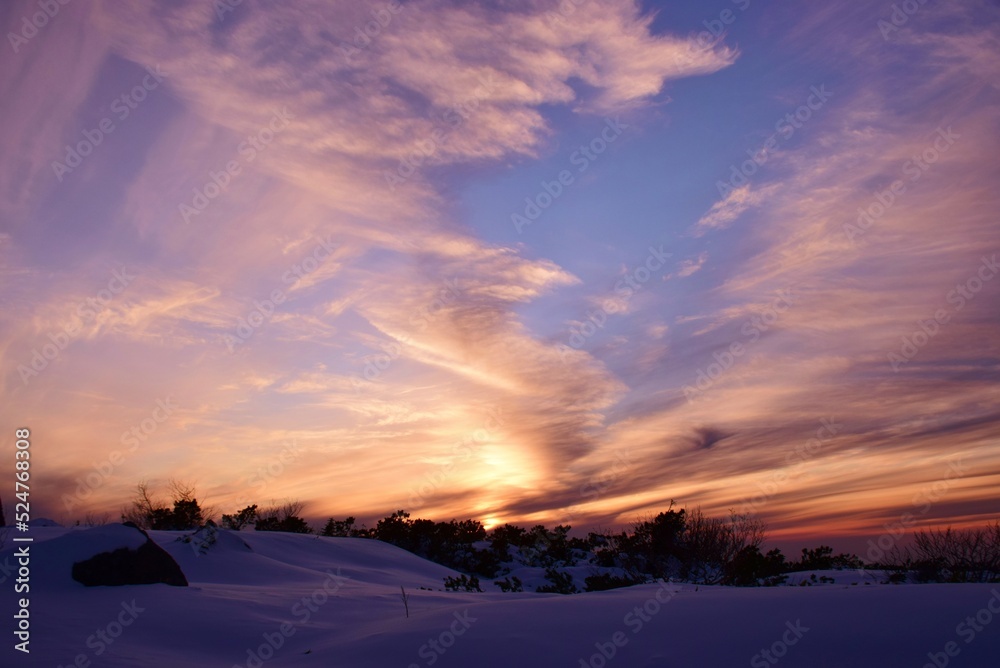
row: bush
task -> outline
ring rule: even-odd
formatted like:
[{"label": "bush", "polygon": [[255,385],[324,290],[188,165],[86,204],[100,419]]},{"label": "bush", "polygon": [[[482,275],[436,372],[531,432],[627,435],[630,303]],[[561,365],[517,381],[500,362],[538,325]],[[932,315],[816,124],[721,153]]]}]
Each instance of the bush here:
[{"label": "bush", "polygon": [[163,530],[189,530],[199,528],[204,519],[202,510],[194,496],[194,487],[174,481],[170,483],[174,508],[169,508],[150,494],[148,484],[144,481],[137,484],[131,504],[122,510],[121,517],[123,522],[130,521],[142,529]]},{"label": "bush", "polygon": [[605,574],[596,574],[585,578],[585,587],[584,591],[590,592],[595,591],[601,591],[632,586],[643,583],[642,581],[634,579],[626,575],[616,575],[604,573]]},{"label": "bush", "polygon": [[802,557],[797,566],[798,570],[830,570],[833,565],[832,547],[822,545],[813,550],[802,548]]},{"label": "bush", "polygon": [[802,556],[799,562],[794,562],[788,565],[788,570],[857,570],[864,567],[863,561],[855,555],[844,553],[833,555],[833,549],[828,546],[822,545],[814,549],[802,548]]},{"label": "bush", "polygon": [[493,583],[500,588],[502,592],[506,593],[513,592],[523,592],[523,585],[521,580],[518,577],[514,576],[509,579],[498,580]]},{"label": "bush", "polygon": [[578,591],[574,584],[572,576],[565,572],[559,571],[553,568],[548,568],[546,571],[546,578],[551,584],[537,587],[535,592],[542,593],[572,594]]},{"label": "bush", "polygon": [[498,573],[500,560],[493,551],[476,549],[473,544],[486,538],[487,534],[482,524],[475,520],[452,520],[448,522],[435,522],[423,519],[411,520],[408,512],[399,510],[379,521],[370,535],[375,539],[390,543],[424,558],[457,570],[475,573],[492,579]]},{"label": "bush", "polygon": [[468,576],[463,574],[457,577],[444,577],[445,591],[451,591],[482,592],[478,578],[475,576]]},{"label": "bush", "polygon": [[634,523],[631,533],[627,531],[588,535],[588,542],[596,557],[598,566],[617,567],[624,569],[629,577],[636,580],[648,578],[662,579],[678,574],[686,557],[685,535],[687,520],[686,510],[674,511],[672,500],[670,508],[652,518]]},{"label": "bush", "polygon": [[1000,521],[994,525],[971,530],[940,530],[920,531],[915,534],[912,555],[917,581],[934,582],[991,582],[1000,575]]},{"label": "bush", "polygon": [[232,515],[222,514],[222,527],[228,529],[238,531],[255,522],[257,517],[257,505],[255,504],[243,509]]},{"label": "bush", "polygon": [[510,557],[510,547],[518,548],[526,545],[525,538],[526,531],[524,528],[508,524],[505,524],[494,528],[490,535],[491,549],[500,561],[507,561]]},{"label": "bush", "polygon": [[337,537],[349,537],[355,535],[356,530],[354,526],[355,521],[355,517],[347,517],[346,520],[340,521],[330,517],[322,532],[322,536]]},{"label": "bush", "polygon": [[200,527],[202,523],[202,512],[196,499],[192,498],[181,499],[175,500],[173,510],[169,521],[176,530],[186,530]]},{"label": "bush", "polygon": [[703,584],[728,584],[738,568],[746,568],[746,564],[740,564],[737,560],[757,559],[749,555],[757,553],[764,540],[764,524],[747,513],[742,515],[732,512],[728,521],[716,518],[706,518],[699,509],[689,516],[685,538],[687,550],[683,576],[693,582]]},{"label": "bush", "polygon": [[761,553],[758,547],[750,545],[743,548],[726,567],[722,584],[737,586],[776,586],[784,583],[787,577],[784,573],[787,569],[784,555],[777,549],[769,551],[766,555]]},{"label": "bush", "polygon": [[303,518],[298,515],[303,509],[303,503],[296,501],[291,501],[278,506],[273,506],[262,511],[258,515],[255,525],[255,531],[270,531],[311,534],[312,529]]}]

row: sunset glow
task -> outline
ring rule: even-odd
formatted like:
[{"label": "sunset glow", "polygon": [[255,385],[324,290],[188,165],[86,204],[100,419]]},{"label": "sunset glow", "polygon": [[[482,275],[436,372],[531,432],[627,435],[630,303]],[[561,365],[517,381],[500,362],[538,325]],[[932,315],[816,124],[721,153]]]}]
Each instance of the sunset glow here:
[{"label": "sunset glow", "polygon": [[1000,517],[1000,37],[1000,11],[993,2],[925,3],[902,23],[890,3],[655,2],[246,0],[219,6],[209,2],[70,2],[28,38],[21,19],[38,10],[34,2],[3,2],[0,17],[8,43],[0,65],[0,271],[4,285],[0,324],[4,448],[12,453],[16,427],[33,433],[34,515],[70,524],[90,513],[116,518],[139,480],[164,493],[169,479],[191,481],[203,503],[228,514],[246,503],[300,499],[312,524],[353,515],[368,524],[399,508],[419,517],[597,528],[619,526],[676,504],[712,513],[751,512],[766,520],[772,541],[840,540],[855,548],[911,513],[919,527],[980,525]]}]

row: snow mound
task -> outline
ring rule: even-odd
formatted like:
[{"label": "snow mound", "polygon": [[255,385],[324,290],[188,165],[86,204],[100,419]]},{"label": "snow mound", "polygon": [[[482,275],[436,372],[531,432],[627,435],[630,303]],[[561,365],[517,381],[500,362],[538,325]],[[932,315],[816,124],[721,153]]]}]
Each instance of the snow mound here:
[{"label": "snow mound", "polygon": [[195,553],[202,556],[206,555],[210,552],[215,554],[235,551],[240,552],[252,551],[251,547],[234,532],[219,529],[214,523],[209,523],[191,534],[182,537],[176,540],[182,543],[188,544]]},{"label": "snow mound", "polygon": [[[960,650],[960,665],[976,668],[998,665],[1000,587],[996,584],[864,586],[860,573],[815,571],[818,586],[738,588],[660,583],[569,596],[531,593],[502,593],[491,584],[484,593],[443,591],[443,577],[458,574],[380,541],[268,532],[218,532],[205,554],[179,539],[192,532],[150,532],[150,537],[174,557],[187,574],[191,587],[82,587],[63,575],[58,579],[37,572],[44,562],[58,558],[64,566],[95,551],[141,544],[142,534],[119,525],[90,529],[33,529],[30,620],[33,642],[29,665],[94,665],[103,668],[232,666],[289,668],[398,666],[448,668],[547,668],[554,666],[653,668],[714,668],[718,666],[771,666],[780,652],[780,668],[881,668],[922,665]],[[11,550],[0,553],[0,567],[10,587],[18,566]],[[0,666],[28,665],[8,642],[0,651]],[[521,571],[537,585],[539,572]],[[119,621],[134,612],[134,622],[126,627]],[[795,576],[812,582],[813,571]]]},{"label": "snow mound", "polygon": [[357,538],[335,538],[276,532],[236,532],[215,528],[214,534],[201,530],[192,535],[179,532],[151,531],[150,535],[177,561],[191,584],[257,584],[262,581],[275,580],[298,584],[314,582],[317,577],[340,570],[352,583],[380,585],[397,591],[400,585],[410,588],[443,589],[443,578],[458,575],[455,571],[421,558],[394,546],[377,541]]},{"label": "snow mound", "polygon": [[47,518],[36,518],[29,521],[28,525],[32,527],[61,527],[64,526],[55,521],[51,519]]},{"label": "snow mound", "polygon": [[86,561],[99,554],[120,549],[138,550],[149,539],[139,529],[119,524],[113,524],[79,531],[71,531],[40,544],[23,543],[9,547],[0,553],[0,561],[4,562],[16,550],[29,545],[32,575],[42,581],[80,587],[84,586],[72,580],[71,572],[74,563]]}]

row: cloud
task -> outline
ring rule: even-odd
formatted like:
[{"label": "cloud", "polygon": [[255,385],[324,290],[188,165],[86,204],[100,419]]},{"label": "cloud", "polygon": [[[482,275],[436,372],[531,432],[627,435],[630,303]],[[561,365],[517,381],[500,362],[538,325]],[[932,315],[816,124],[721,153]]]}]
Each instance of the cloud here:
[{"label": "cloud", "polygon": [[708,252],[701,252],[697,258],[684,260],[681,264],[677,271],[677,276],[683,278],[688,277],[699,271],[708,259]]},{"label": "cloud", "polygon": [[725,198],[715,203],[706,214],[702,216],[692,229],[692,236],[699,237],[711,230],[723,229],[729,226],[750,208],[759,206],[774,188],[754,190],[751,184],[747,184],[729,191]]},{"label": "cloud", "polygon": [[[187,408],[153,435],[123,474],[144,477],[143,468],[190,473],[195,452],[204,471],[240,449],[243,474],[259,462],[255,449],[293,436],[310,444],[303,459],[320,468],[342,465],[333,447],[364,454],[352,462],[358,479],[342,491],[371,506],[384,501],[374,489],[387,473],[405,481],[422,471],[388,454],[399,443],[426,453],[477,429],[483,405],[504,410],[503,445],[482,454],[489,466],[464,470],[478,491],[502,487],[514,496],[539,487],[562,466],[598,449],[605,413],[625,388],[601,363],[584,354],[564,356],[526,325],[519,309],[580,281],[557,263],[479,239],[446,214],[434,167],[541,155],[554,133],[548,110],[559,104],[582,114],[612,114],[652,103],[670,81],[720,70],[735,62],[736,52],[723,46],[703,50],[692,38],[656,33],[637,3],[581,4],[573,14],[553,20],[550,4],[497,8],[493,3],[407,2],[369,43],[355,44],[356,30],[370,21],[369,7],[350,2],[259,3],[249,0],[220,16],[212,4],[181,2],[159,7],[103,3],[37,38],[37,53],[19,62],[29,78],[6,66],[3,82],[19,81],[17,118],[32,119],[30,127],[8,126],[1,134],[0,186],[23,218],[76,222],[85,196],[100,198],[86,220],[96,232],[92,257],[61,267],[52,245],[38,243],[34,260],[5,266],[5,274],[22,277],[9,291],[17,307],[4,322],[35,312],[3,338],[7,391],[20,391],[42,421],[41,396],[62,384],[119,397],[122,407],[112,433],[141,418],[151,395],[183,394]],[[60,187],[46,172],[61,143],[103,110],[105,94],[144,74],[144,66],[163,72],[164,84],[88,161],[79,186]],[[134,264],[141,278],[97,315],[43,375],[22,388],[13,367],[101,278],[98,264]],[[302,484],[295,495],[322,497],[330,492],[320,478],[298,471],[269,485],[269,494]],[[338,250],[303,274],[317,239],[331,239]],[[84,424],[87,398],[75,393],[60,410]],[[223,340],[262,314],[232,353]],[[108,449],[97,429],[78,448]],[[196,205],[200,195],[207,203],[184,221],[180,207]],[[26,256],[20,236],[5,257]],[[74,63],[65,74],[46,71],[55,63]],[[57,210],[42,216],[37,208],[48,199]],[[181,455],[168,455],[170,443],[183,443]],[[124,151],[127,133],[141,144]],[[464,493],[457,482],[440,494]]]},{"label": "cloud", "polygon": [[[752,495],[832,416],[844,426],[760,510],[786,534],[804,516],[839,532],[873,527],[936,475],[945,453],[970,453],[977,470],[956,489],[955,506],[969,522],[999,469],[987,448],[997,403],[996,318],[986,286],[958,312],[947,295],[995,251],[996,40],[963,9],[924,8],[915,19],[928,25],[886,45],[866,11],[812,10],[773,43],[784,55],[823,70],[855,62],[829,108],[769,162],[767,173],[716,201],[680,242],[693,244],[674,275],[688,278],[713,259],[713,272],[643,290],[602,333],[607,344],[561,354],[548,334],[576,316],[565,305],[586,292],[594,259],[505,244],[464,223],[454,193],[455,175],[547,155],[562,138],[561,114],[611,114],[657,104],[675,79],[719,71],[737,61],[733,48],[700,49],[695,39],[655,32],[637,3],[583,3],[569,16],[553,19],[554,3],[408,2],[367,44],[353,44],[370,8],[355,2],[260,3],[246,0],[220,19],[211,3],[104,4],[36,38],[21,75],[3,60],[0,75],[22,119],[0,130],[0,187],[18,224],[0,246],[8,308],[1,315],[4,400],[63,449],[53,477],[67,485],[119,446],[120,435],[146,418],[158,398],[173,394],[182,404],[94,497],[94,505],[116,506],[132,482],[150,476],[200,477],[220,503],[229,503],[286,440],[296,439],[303,453],[256,498],[303,497],[312,512],[371,514],[408,505],[411,490],[448,475],[421,496],[427,516],[477,515],[543,521],[571,514],[576,526],[622,522],[676,500],[722,512]],[[126,80],[156,64],[167,74],[162,98],[141,107],[66,186],[51,179],[48,163]],[[125,261],[141,276],[27,386],[13,370]],[[910,179],[904,165],[933,146],[940,125],[962,135],[858,238],[844,233],[895,179]],[[885,359],[942,307],[953,316],[897,374]],[[232,161],[241,169],[188,225],[177,211]],[[222,340],[258,309],[270,312],[233,353]],[[613,471],[619,450],[629,462],[596,499],[584,485]],[[319,239],[332,239],[337,251],[303,274]],[[286,110],[291,122],[279,132],[263,133],[273,116]],[[772,314],[777,293],[792,287],[797,301]],[[786,20],[778,11],[760,20],[764,31]],[[266,148],[249,153],[244,143],[267,136]],[[702,372],[713,381],[687,398]]]},{"label": "cloud", "polygon": [[[958,300],[959,291],[996,252],[995,195],[984,190],[983,175],[993,174],[1000,137],[992,121],[1000,105],[982,68],[1000,53],[973,22],[945,35],[927,29],[905,40],[934,61],[935,77],[899,68],[902,55],[886,57],[876,31],[870,51],[852,44],[852,52],[870,66],[851,80],[853,88],[810,129],[811,138],[773,158],[770,179],[732,191],[699,221],[694,237],[745,215],[748,225],[728,233],[736,237],[716,286],[692,301],[691,311],[674,320],[668,364],[673,380],[646,379],[644,410],[610,426],[610,439],[632,444],[638,472],[622,482],[620,494],[631,498],[606,499],[601,506],[622,521],[674,498],[722,512],[775,485],[757,508],[783,536],[795,532],[795,518],[815,517],[815,533],[847,534],[898,519],[916,492],[940,479],[949,456],[971,456],[976,476],[996,477],[998,461],[983,454],[990,448],[984,425],[996,423],[982,396],[993,396],[998,371],[994,284],[969,301]],[[795,476],[773,484],[776,475],[790,476],[798,447],[813,437],[825,416],[844,425]],[[692,430],[707,424],[732,435],[704,451],[678,451],[687,424]],[[953,486],[956,501],[972,499],[980,482],[971,475]],[[673,474],[667,486],[654,480],[660,451]],[[853,240],[848,233],[876,203],[882,209]],[[795,300],[787,309],[772,311],[776,295],[790,287]],[[964,506],[962,522],[983,521],[987,509]],[[914,355],[895,372],[888,357],[907,348]],[[862,520],[844,517],[873,505],[876,498],[887,502]],[[888,205],[885,190],[897,180],[906,189]],[[946,516],[947,509],[935,507],[927,522]],[[629,354],[642,357],[641,338]],[[936,312],[949,319],[939,327],[933,320]],[[888,81],[897,82],[890,95],[884,91]],[[823,510],[835,499],[840,511]]]}]

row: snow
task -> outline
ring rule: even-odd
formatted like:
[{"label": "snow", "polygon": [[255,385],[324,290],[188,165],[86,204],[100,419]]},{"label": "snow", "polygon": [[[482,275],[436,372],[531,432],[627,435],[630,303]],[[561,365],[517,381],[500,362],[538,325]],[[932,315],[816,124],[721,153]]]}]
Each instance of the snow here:
[{"label": "snow", "polygon": [[97,554],[124,548],[136,550],[148,540],[139,530],[119,524],[113,524],[82,531],[68,531],[62,528],[48,527],[41,529],[33,528],[30,533],[36,544],[40,537],[51,539],[36,548],[32,544],[30,565],[32,574],[32,580],[49,584],[83,588],[85,586],[71,579],[71,571],[73,563],[87,560]]},{"label": "snow", "polygon": [[[192,586],[83,587],[69,578],[68,564],[114,546],[138,547],[131,534],[118,525],[93,529],[41,528],[31,530],[31,656],[14,651],[9,631],[14,608],[13,573],[5,572],[2,616],[8,623],[0,666],[200,666],[376,667],[543,667],[620,666],[624,668],[734,666],[931,666],[930,652],[954,666],[996,666],[1000,650],[1000,585],[882,585],[883,578],[848,571],[814,572],[836,584],[766,588],[725,588],[663,583],[574,595],[502,592],[483,579],[484,593],[444,592],[442,578],[458,574],[389,545],[369,540],[258,532],[220,532],[205,550],[179,532],[150,532],[151,537],[177,560]],[[16,564],[10,544],[0,555],[0,568]],[[771,663],[760,653],[767,648],[783,655]],[[400,598],[401,584],[409,596],[409,619]],[[790,582],[810,578],[811,573],[793,574]],[[259,664],[252,655],[261,651],[267,660]]]},{"label": "snow", "polygon": [[51,519],[47,518],[35,518],[28,522],[29,526],[34,527],[61,527],[62,525],[55,521]]}]

